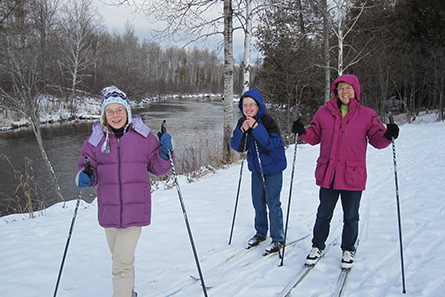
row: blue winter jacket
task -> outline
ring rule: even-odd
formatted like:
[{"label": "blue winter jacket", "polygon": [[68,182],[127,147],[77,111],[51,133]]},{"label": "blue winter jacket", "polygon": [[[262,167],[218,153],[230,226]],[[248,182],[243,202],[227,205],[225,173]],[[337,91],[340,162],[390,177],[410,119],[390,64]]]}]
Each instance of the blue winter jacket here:
[{"label": "blue winter jacket", "polygon": [[[262,168],[264,174],[273,174],[284,170],[287,165],[284,146],[280,130],[273,118],[266,114],[266,107],[260,92],[256,89],[251,89],[242,95],[239,104],[239,108],[243,116],[239,119],[231,140],[231,148],[239,152],[243,152],[246,144],[248,167],[251,172],[257,173],[261,173],[255,142],[257,145]],[[244,97],[252,97],[259,105],[259,110],[256,118],[258,125],[255,129],[251,129],[245,133],[241,132],[241,127],[246,118],[242,106]],[[247,136],[247,144],[245,142]]]}]

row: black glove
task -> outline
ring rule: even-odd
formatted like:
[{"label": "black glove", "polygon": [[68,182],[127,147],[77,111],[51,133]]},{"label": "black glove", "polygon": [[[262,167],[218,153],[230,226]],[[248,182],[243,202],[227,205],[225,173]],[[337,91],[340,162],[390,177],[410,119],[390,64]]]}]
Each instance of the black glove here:
[{"label": "black glove", "polygon": [[399,127],[396,125],[398,124],[388,124],[387,127],[387,129],[384,135],[387,140],[392,141],[392,139],[397,139],[397,138],[399,134]]},{"label": "black glove", "polygon": [[292,128],[292,133],[300,135],[305,135],[306,133],[306,131],[303,124],[300,119],[296,119],[298,120],[294,121]]}]

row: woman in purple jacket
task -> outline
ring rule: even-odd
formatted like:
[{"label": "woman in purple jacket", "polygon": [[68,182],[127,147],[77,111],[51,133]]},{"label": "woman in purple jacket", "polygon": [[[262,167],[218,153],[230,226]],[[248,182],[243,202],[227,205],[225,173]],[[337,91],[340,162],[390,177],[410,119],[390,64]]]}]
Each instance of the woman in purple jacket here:
[{"label": "woman in purple jacket", "polygon": [[[130,107],[126,94],[114,86],[102,89],[103,97],[101,119],[94,124],[92,134],[84,143],[81,149],[81,156],[78,163],[78,172],[75,179],[76,185],[81,188],[97,185],[98,220],[100,225],[104,228],[107,240],[112,256],[112,269],[113,297],[133,297],[138,295],[134,292],[134,255],[136,246],[141,233],[141,228],[150,224],[151,214],[151,188],[149,172],[156,175],[166,174],[171,168],[167,151],[173,151],[170,134],[165,133],[158,139],[142,121],[139,116],[132,116]],[[85,173],[84,162],[85,157],[89,158],[93,174]]]},{"label": "woman in purple jacket", "polygon": [[354,75],[342,75],[332,84],[331,91],[333,98],[318,109],[309,127],[305,129],[300,120],[294,122],[292,132],[297,133],[302,140],[312,145],[320,144],[320,154],[315,172],[316,184],[320,187],[319,196],[320,200],[313,232],[312,249],[306,260],[306,265],[314,265],[325,248],[325,242],[329,234],[330,224],[337,201],[340,195],[343,211],[343,227],[341,247],[343,251],[341,266],[345,269],[352,268],[354,261],[355,245],[358,235],[359,208],[362,192],[365,188],[367,176],[366,165],[366,153],[368,141],[374,148],[381,149],[386,148],[392,140],[398,137],[399,129],[396,124],[388,125],[386,130],[374,110],[360,105],[360,86],[358,78]]}]

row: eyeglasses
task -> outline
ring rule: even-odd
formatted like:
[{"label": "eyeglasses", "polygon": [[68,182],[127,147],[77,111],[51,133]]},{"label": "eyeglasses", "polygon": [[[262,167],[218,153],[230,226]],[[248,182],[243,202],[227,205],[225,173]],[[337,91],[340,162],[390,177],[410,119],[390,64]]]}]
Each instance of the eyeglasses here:
[{"label": "eyeglasses", "polygon": [[337,91],[340,92],[348,91],[348,92],[353,90],[353,87],[349,87],[349,86],[345,88],[337,88]]},{"label": "eyeglasses", "polygon": [[115,114],[114,113],[118,114],[119,115],[123,114],[124,112],[125,114],[125,110],[124,108],[120,108],[120,109],[115,110],[117,111],[110,110],[106,110],[106,112],[105,112],[107,116],[111,116]]},{"label": "eyeglasses", "polygon": [[252,108],[258,106],[258,104],[254,103],[250,103],[252,104],[243,104],[243,109]]}]

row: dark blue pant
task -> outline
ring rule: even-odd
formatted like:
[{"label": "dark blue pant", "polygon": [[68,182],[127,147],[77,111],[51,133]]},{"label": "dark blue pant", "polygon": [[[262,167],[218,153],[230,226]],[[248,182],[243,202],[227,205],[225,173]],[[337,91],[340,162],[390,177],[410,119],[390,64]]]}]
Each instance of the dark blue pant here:
[{"label": "dark blue pant", "polygon": [[330,224],[337,201],[340,195],[343,211],[343,224],[342,241],[341,246],[342,250],[355,251],[355,247],[354,246],[358,236],[359,209],[362,191],[335,190],[331,188],[327,189],[321,187],[319,195],[320,203],[318,208],[316,220],[313,232],[313,240],[312,238],[313,247],[317,247],[320,249],[325,249],[325,243],[329,234]]},{"label": "dark blue pant", "polygon": [[[268,197],[270,203],[269,212],[270,234],[273,241],[284,241],[283,220],[280,197],[282,186],[282,172],[279,173],[264,175]],[[256,173],[252,173],[251,187],[252,195],[252,201],[255,211],[255,216],[254,223],[256,234],[267,238],[268,226],[267,206],[268,206],[261,174]],[[273,223],[271,222],[273,217]]]}]

